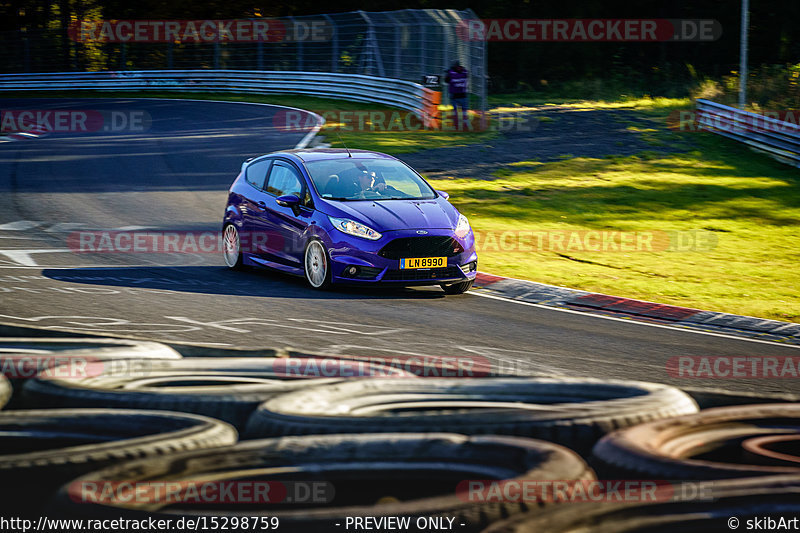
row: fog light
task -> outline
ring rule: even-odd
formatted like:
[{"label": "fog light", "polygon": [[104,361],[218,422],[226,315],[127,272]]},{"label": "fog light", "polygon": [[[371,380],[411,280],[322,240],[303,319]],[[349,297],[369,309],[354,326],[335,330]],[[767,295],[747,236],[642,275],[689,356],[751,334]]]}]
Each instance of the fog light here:
[{"label": "fog light", "polygon": [[475,271],[477,268],[477,263],[478,262],[474,261],[467,264],[461,265],[460,266],[461,271],[466,274]]},{"label": "fog light", "polygon": [[348,276],[355,276],[358,272],[358,268],[354,266],[350,266],[345,271]]}]

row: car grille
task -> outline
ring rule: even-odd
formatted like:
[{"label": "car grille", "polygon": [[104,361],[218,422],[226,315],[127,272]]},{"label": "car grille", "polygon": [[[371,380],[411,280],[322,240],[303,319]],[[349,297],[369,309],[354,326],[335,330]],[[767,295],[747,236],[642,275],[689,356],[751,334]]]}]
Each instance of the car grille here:
[{"label": "car grille", "polygon": [[406,237],[394,239],[385,245],[378,253],[379,256],[389,259],[394,259],[424,257],[451,257],[463,252],[463,248],[454,238],[447,236],[429,236],[425,237]]},{"label": "car grille", "polygon": [[461,270],[456,266],[443,268],[433,269],[412,269],[388,270],[382,279],[384,281],[418,281],[432,279],[446,279],[459,278],[463,277]]}]

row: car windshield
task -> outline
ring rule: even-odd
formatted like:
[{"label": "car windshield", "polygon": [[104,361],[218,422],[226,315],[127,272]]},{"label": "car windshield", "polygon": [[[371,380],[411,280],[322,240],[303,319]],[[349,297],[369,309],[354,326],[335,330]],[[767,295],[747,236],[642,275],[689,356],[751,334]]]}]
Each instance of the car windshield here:
[{"label": "car windshield", "polygon": [[323,198],[344,201],[367,200],[432,199],[437,195],[430,186],[406,165],[396,160],[388,159],[362,159],[348,158],[311,161],[305,163],[317,191]]}]

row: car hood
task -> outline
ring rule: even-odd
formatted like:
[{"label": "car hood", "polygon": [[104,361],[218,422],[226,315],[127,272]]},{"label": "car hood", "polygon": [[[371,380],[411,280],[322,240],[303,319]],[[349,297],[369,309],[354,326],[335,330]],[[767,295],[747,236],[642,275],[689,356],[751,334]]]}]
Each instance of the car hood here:
[{"label": "car hood", "polygon": [[326,200],[326,208],[322,212],[335,217],[349,218],[367,225],[380,232],[409,229],[454,229],[458,220],[458,213],[454,207],[441,197],[429,200],[393,200],[373,201],[369,200],[342,202]]}]

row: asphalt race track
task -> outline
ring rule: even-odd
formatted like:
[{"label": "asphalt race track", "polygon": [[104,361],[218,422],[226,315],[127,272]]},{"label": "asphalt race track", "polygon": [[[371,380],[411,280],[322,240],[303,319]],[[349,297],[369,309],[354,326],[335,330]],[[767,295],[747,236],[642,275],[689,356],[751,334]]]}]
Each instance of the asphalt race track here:
[{"label": "asphalt race track", "polygon": [[272,117],[278,108],[257,105],[163,100],[90,100],[2,100],[2,109],[104,109],[125,113],[144,111],[153,119],[144,132],[55,133],[42,138],[0,144],[0,322],[160,340],[246,348],[283,347],[319,352],[373,355],[410,354],[485,356],[505,369],[605,378],[626,378],[757,392],[797,392],[796,380],[679,380],[670,378],[665,367],[668,358],[682,355],[737,356],[800,355],[796,347],[545,309],[471,294],[444,297],[439,289],[312,291],[300,280],[268,272],[228,272],[219,253],[165,254],[143,253],[88,254],[71,252],[66,242],[71,233],[84,230],[219,231],[227,189],[245,158],[296,145],[305,133],[285,132],[273,127]]}]

